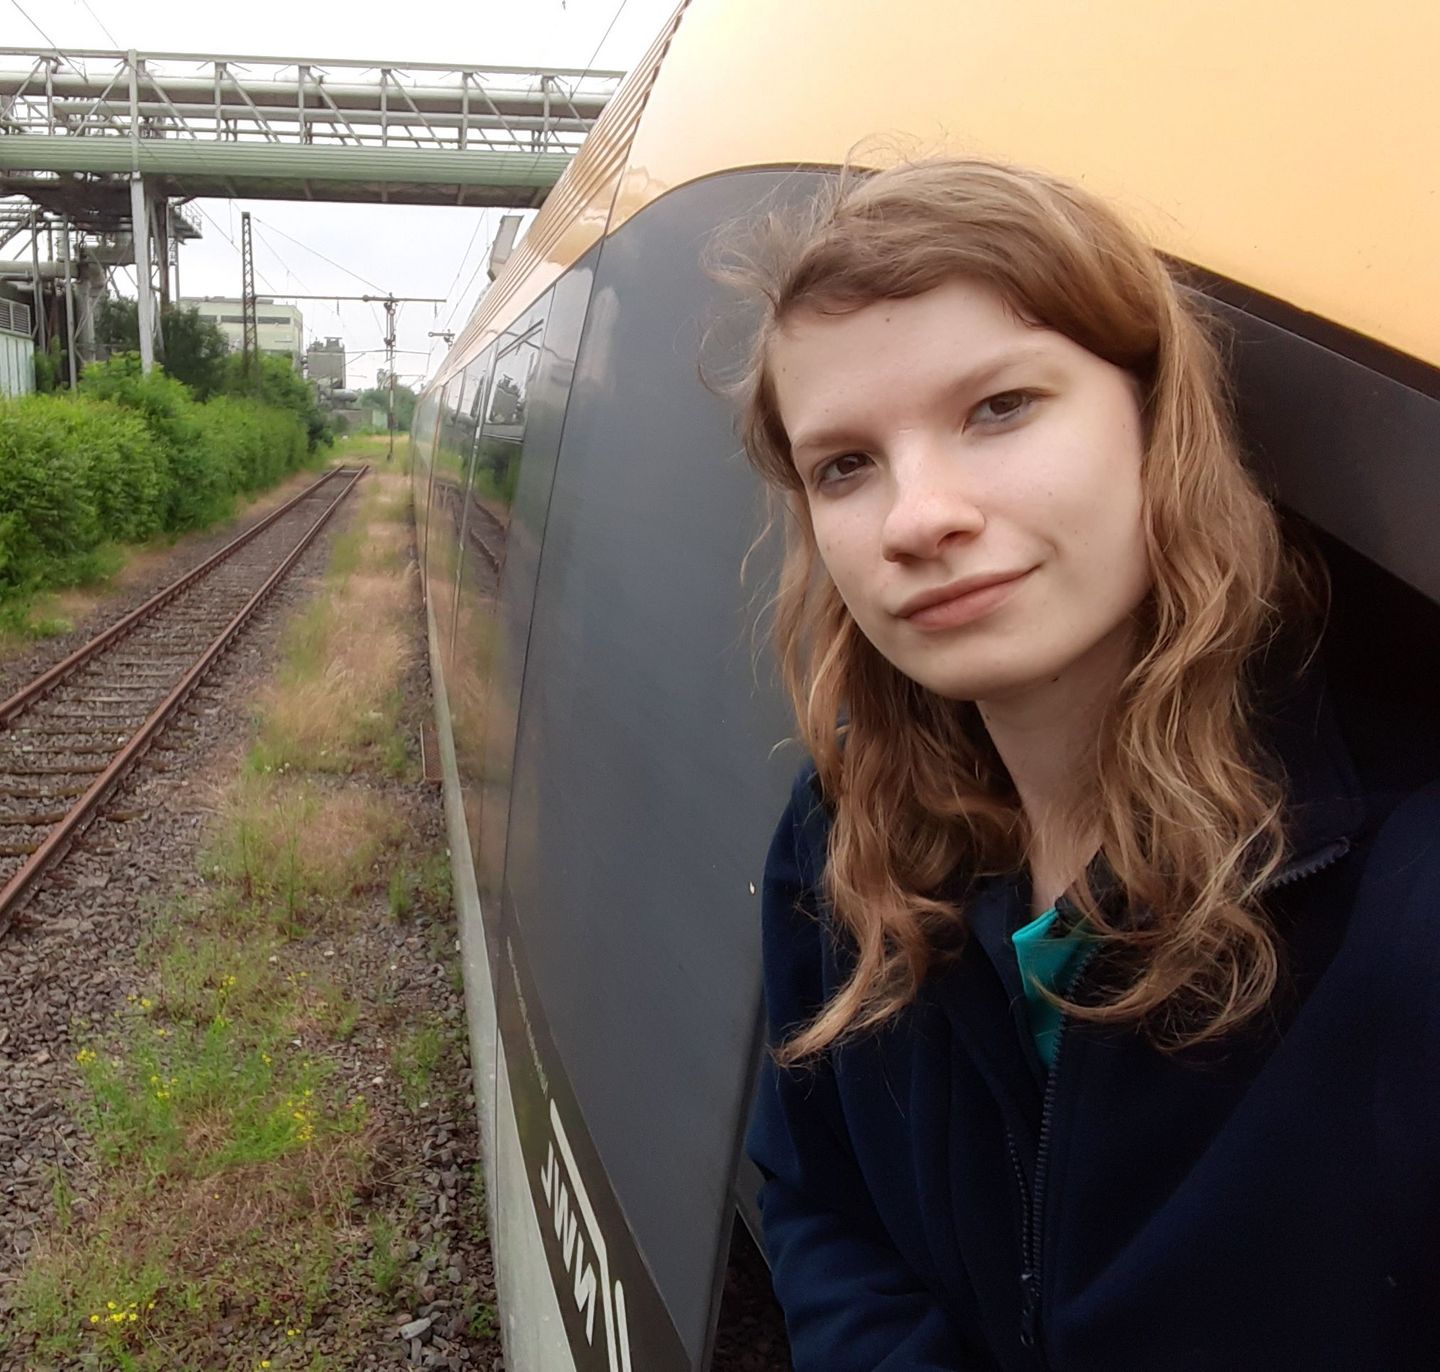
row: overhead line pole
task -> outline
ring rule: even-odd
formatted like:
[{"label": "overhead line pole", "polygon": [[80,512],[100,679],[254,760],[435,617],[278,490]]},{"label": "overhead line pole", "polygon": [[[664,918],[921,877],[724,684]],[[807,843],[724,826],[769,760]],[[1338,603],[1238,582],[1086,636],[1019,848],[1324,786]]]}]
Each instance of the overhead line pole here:
[{"label": "overhead line pole", "polygon": [[242,365],[247,375],[252,375],[255,392],[260,396],[262,389],[262,377],[258,343],[258,311],[255,285],[251,219],[250,211],[243,211],[241,218],[242,294]]},{"label": "overhead line pole", "polygon": [[[392,294],[378,295],[369,294],[357,295],[326,293],[272,293],[270,298],[289,300],[309,299],[338,301],[353,301],[382,304],[386,311],[386,331],[384,340],[387,358],[387,378],[388,400],[387,429],[389,440],[387,463],[393,460],[396,427],[395,418],[395,381],[396,308],[399,303],[445,303],[444,298],[424,297],[400,297]],[[244,216],[244,227],[248,235],[248,211]]]},{"label": "overhead line pole", "polygon": [[388,438],[387,463],[393,462],[395,438],[395,342],[396,302],[392,297],[385,301],[387,328],[385,342],[387,353],[387,378],[388,400],[387,425]]}]

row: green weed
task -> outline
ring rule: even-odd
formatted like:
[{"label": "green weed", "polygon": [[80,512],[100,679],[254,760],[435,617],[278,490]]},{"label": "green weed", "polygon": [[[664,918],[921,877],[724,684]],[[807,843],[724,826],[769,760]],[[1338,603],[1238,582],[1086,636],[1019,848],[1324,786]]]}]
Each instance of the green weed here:
[{"label": "green weed", "polygon": [[108,1164],[139,1163],[147,1174],[203,1178],[227,1167],[268,1161],[309,1145],[321,1129],[354,1127],[353,1116],[326,1114],[315,1092],[325,1075],[317,1065],[270,1038],[253,1039],[221,1015],[204,1027],[152,1025],[149,1016],[152,1001],[141,997],[137,1019],[120,1051],[84,1047],[75,1058],[88,1092],[82,1110],[101,1160]]},{"label": "green weed", "polygon": [[394,1222],[381,1214],[371,1214],[368,1223],[371,1245],[365,1266],[371,1282],[378,1294],[388,1298],[394,1295],[399,1287],[405,1270],[404,1243]]},{"label": "green weed", "polygon": [[315,1013],[315,1017],[320,1027],[334,1040],[345,1041],[353,1036],[360,1014],[360,1005],[333,982],[312,987],[312,993],[318,997]]},{"label": "green weed", "polygon": [[364,550],[361,531],[352,528],[334,538],[328,568],[328,574],[332,580],[342,581],[360,566]]},{"label": "green weed", "polygon": [[433,1075],[445,1048],[445,1038],[440,1029],[433,1024],[427,1024],[419,1028],[407,1031],[396,1046],[392,1054],[394,1069],[405,1090],[406,1098],[412,1109],[417,1107],[429,1096]]},{"label": "green weed", "polygon": [[398,922],[406,919],[413,913],[412,880],[408,867],[402,862],[392,871],[387,890],[387,904],[390,918]]}]

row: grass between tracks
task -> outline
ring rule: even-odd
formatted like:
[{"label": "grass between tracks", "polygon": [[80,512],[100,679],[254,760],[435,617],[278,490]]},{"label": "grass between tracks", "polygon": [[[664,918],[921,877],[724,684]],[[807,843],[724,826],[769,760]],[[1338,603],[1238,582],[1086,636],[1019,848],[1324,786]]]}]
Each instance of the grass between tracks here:
[{"label": "grass between tracks", "polygon": [[[412,828],[405,783],[416,781],[400,684],[412,650],[405,619],[414,613],[404,485],[386,477],[366,481],[355,520],[333,545],[326,595],[292,621],[281,666],[259,698],[253,747],[239,774],[222,782],[216,822],[200,855],[202,883],[158,913],[138,952],[146,975],[115,1024],[77,1026],[77,1108],[93,1142],[95,1182],[79,1196],[63,1174],[54,1179],[55,1226],[38,1244],[22,1282],[16,1314],[42,1365],[133,1371],[345,1367],[427,1278],[415,1231],[420,1195],[405,1173],[416,1166],[402,1148],[403,1111],[424,1111],[444,1093],[458,1115],[464,1074],[439,1070],[457,1059],[459,1028],[347,956],[345,935],[386,918],[430,931],[424,959],[453,962],[448,865]],[[388,1043],[385,1090],[371,1093],[355,1066],[372,1044]],[[494,1329],[494,1307],[473,1297],[463,1313],[477,1337]],[[463,1222],[482,1230],[483,1199],[477,1186],[462,1203]],[[356,1287],[378,1307],[356,1312]],[[307,1337],[323,1324],[328,1353]]]}]

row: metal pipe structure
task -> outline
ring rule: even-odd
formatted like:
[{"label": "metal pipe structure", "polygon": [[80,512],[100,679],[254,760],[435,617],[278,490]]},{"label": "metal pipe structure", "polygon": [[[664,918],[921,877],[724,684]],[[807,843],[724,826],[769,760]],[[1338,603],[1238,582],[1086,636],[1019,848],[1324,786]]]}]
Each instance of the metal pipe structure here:
[{"label": "metal pipe structure", "polygon": [[[295,112],[297,95],[303,94],[310,110],[327,105],[346,111],[396,110],[390,91],[396,86],[388,75],[380,84],[337,85],[308,75],[306,80],[240,80],[231,73],[236,58],[204,58],[205,62],[223,63],[227,70],[217,93],[215,76],[141,76],[140,95],[145,101],[182,99],[212,112],[217,108],[269,105]],[[478,107],[467,91],[487,69],[455,68],[449,69],[466,77],[465,86],[403,86],[404,107],[427,114],[492,111],[492,116],[542,116],[548,106],[557,104],[581,120],[594,120],[607,103],[608,94],[568,89],[550,74],[536,71],[537,88],[480,86],[481,102]],[[62,70],[52,77],[50,95],[58,115],[63,103],[77,101],[101,102],[109,99],[114,80]],[[0,71],[0,96],[12,98],[33,88],[33,72]],[[619,80],[621,73],[587,72],[576,78],[609,83]],[[389,62],[375,68],[383,74],[405,69]],[[140,55],[139,61],[151,60],[149,55]]]},{"label": "metal pipe structure", "polygon": [[0,278],[30,281],[37,278],[41,280],[52,280],[65,277],[65,267],[63,262],[45,261],[38,259],[38,252],[34,261],[29,262],[19,259],[0,259]]},{"label": "metal pipe structure", "polygon": [[[587,77],[621,79],[626,74],[622,71],[567,67],[537,67],[498,64],[468,65],[438,62],[398,60],[390,58],[363,59],[357,58],[322,59],[287,55],[226,54],[222,57],[204,53],[155,50],[139,54],[147,62],[206,64],[221,61],[238,65],[283,68],[310,66],[370,71],[385,68],[407,71],[446,73],[478,72],[524,76]],[[0,57],[18,57],[32,59],[38,54],[42,62],[65,63],[72,59],[124,59],[126,52],[115,49],[0,47]]]},{"label": "metal pipe structure", "polygon": [[[198,142],[211,145],[260,144],[450,152],[573,153],[606,107],[622,77],[622,72],[313,59],[246,58],[211,55],[0,48],[0,60],[20,59],[11,70],[0,71],[0,92],[7,136],[78,138],[104,144],[138,136],[148,142]],[[14,162],[7,155],[0,166],[62,170],[37,163]]]},{"label": "metal pipe structure", "polygon": [[49,172],[128,173],[136,159],[143,174],[219,182],[233,177],[275,180],[300,178],[317,181],[392,181],[416,183],[544,189],[552,186],[571,159],[568,152],[488,151],[432,148],[220,142],[185,139],[136,139],[140,146],[135,153],[120,139],[36,134],[0,134],[0,167]]},{"label": "metal pipe structure", "polygon": [[[300,131],[300,142],[316,142],[320,124],[330,126],[329,132],[338,138],[356,137],[353,125],[378,126],[388,117],[392,125],[397,122],[393,108],[386,116],[377,110],[267,105],[255,103],[227,106],[224,113],[227,134],[235,124],[296,124]],[[592,125],[586,118],[508,115],[504,123],[509,129],[573,134],[582,137]],[[155,120],[178,115],[188,123],[216,118],[214,103],[154,102],[142,100],[137,104],[140,117]],[[63,100],[55,102],[56,113],[62,120],[77,122],[93,116],[116,117],[129,109],[128,102]],[[460,111],[426,112],[423,125],[418,119],[413,127],[456,129],[468,133],[473,142],[478,122],[472,112]],[[440,146],[453,146],[455,140],[435,136],[428,140],[421,135],[408,134],[422,145],[429,140]],[[511,139],[494,147],[514,146]]]}]

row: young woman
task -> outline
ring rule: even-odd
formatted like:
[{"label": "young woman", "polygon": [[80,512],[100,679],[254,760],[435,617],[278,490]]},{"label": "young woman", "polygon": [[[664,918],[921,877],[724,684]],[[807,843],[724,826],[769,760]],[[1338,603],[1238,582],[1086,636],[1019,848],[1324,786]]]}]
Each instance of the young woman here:
[{"label": "young woman", "polygon": [[1310,652],[1320,617],[1232,433],[1213,333],[1196,302],[1114,212],[1077,187],[1043,175],[977,162],[932,162],[852,180],[801,223],[773,224],[741,273],[764,314],[743,392],[747,451],[785,501],[788,546],[774,615],[778,653],[810,757],[770,849],[764,895],[765,978],[772,1056],[761,1082],[749,1150],[762,1172],[765,1240],[799,1372],[922,1369],[1399,1369],[1437,1366],[1440,1343],[1440,787],[1404,794],[1351,762]]}]

